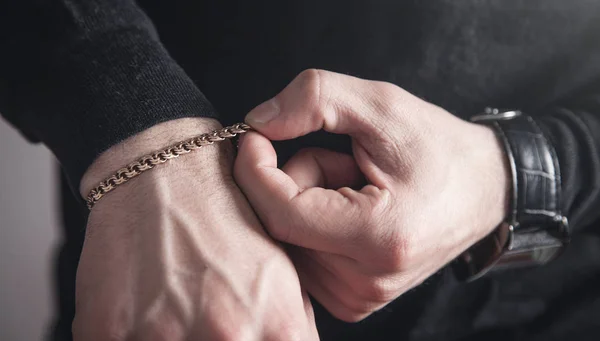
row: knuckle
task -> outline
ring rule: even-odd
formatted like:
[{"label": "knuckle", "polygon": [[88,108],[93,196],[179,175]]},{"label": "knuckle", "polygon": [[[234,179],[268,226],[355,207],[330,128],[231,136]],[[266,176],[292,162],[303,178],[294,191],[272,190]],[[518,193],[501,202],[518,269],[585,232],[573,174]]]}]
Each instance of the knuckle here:
[{"label": "knuckle", "polygon": [[398,109],[402,106],[398,106],[404,102],[401,96],[402,92],[401,88],[394,84],[388,82],[378,81],[373,84],[376,95],[369,98],[370,106],[377,112],[386,117],[397,119]]},{"label": "knuckle", "polygon": [[305,105],[309,106],[307,111],[310,112],[319,117],[324,117],[327,104],[327,100],[324,100],[324,80],[327,76],[327,72],[322,70],[314,69],[308,69],[303,71],[298,75],[297,80],[300,84],[305,101]]},{"label": "knuckle", "polygon": [[381,304],[386,304],[396,298],[396,291],[393,284],[390,280],[383,278],[375,278],[369,280],[366,285],[362,290],[364,295],[369,301]]},{"label": "knuckle", "polygon": [[396,272],[407,270],[410,263],[410,250],[411,244],[407,237],[395,235],[392,239],[388,241],[388,245],[384,248],[385,252],[384,256],[383,263],[386,268],[391,271]]},{"label": "knuckle", "polygon": [[340,300],[333,304],[325,305],[325,308],[336,318],[346,322],[359,322],[378,310],[382,303],[375,303],[368,299],[362,299],[357,296],[352,297],[349,297],[345,300]]},{"label": "knuckle", "polygon": [[317,69],[311,68],[312,69],[307,69],[303,71],[297,76],[297,80],[304,88],[309,89],[314,89],[318,90],[320,86],[321,78],[321,73],[325,72]]},{"label": "knuckle", "polygon": [[379,95],[384,98],[394,98],[398,96],[401,90],[401,88],[395,84],[389,82],[383,81],[374,81],[374,86]]},{"label": "knuckle", "polygon": [[341,309],[339,310],[331,313],[334,317],[342,321],[352,323],[360,322],[370,315],[373,312],[366,312],[356,311],[349,309]]},{"label": "knuckle", "polygon": [[371,196],[372,198],[371,203],[371,211],[370,209],[371,220],[376,222],[380,224],[384,221],[389,220],[391,207],[390,202],[390,195],[388,191],[380,189],[372,185],[371,185],[370,189],[374,192]]},{"label": "knuckle", "polygon": [[371,242],[376,249],[380,250],[382,245],[386,245],[394,227],[392,225],[395,219],[392,210],[392,206],[390,202],[390,196],[388,191],[380,189],[373,185],[366,185],[361,191],[369,202],[365,202],[361,211],[363,215],[362,219],[365,223],[366,227],[370,233],[372,238]]},{"label": "knuckle", "polygon": [[414,243],[410,234],[412,222],[410,222],[408,217],[410,213],[404,214],[398,208],[398,206],[390,201],[389,195],[382,195],[373,198],[369,210],[367,210],[367,227],[371,232],[372,239],[370,241],[372,247],[377,250],[374,254],[383,271],[387,273],[396,273],[406,269],[411,260]]}]

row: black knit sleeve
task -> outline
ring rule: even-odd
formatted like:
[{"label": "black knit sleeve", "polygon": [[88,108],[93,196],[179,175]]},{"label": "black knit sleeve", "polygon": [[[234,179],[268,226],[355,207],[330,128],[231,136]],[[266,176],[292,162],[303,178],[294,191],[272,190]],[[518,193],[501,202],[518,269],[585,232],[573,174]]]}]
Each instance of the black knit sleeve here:
[{"label": "black knit sleeve", "polygon": [[595,228],[600,228],[600,79],[579,95],[541,113],[538,120],[556,149],[562,176],[562,208],[569,218],[571,225],[575,231],[588,227]]},{"label": "black knit sleeve", "polygon": [[133,0],[19,0],[1,2],[0,7],[0,113],[29,138],[46,144],[60,161],[73,188],[78,188],[80,179],[87,168],[100,153],[122,140],[162,121],[191,116],[216,117],[215,111],[193,82],[169,55],[160,42],[152,23]]}]

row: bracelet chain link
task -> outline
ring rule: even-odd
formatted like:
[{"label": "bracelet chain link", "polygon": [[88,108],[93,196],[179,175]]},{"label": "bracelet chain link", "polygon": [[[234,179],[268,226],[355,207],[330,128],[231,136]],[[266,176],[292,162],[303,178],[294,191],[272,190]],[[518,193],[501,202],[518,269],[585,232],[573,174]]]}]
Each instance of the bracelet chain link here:
[{"label": "bracelet chain link", "polygon": [[163,150],[146,155],[122,168],[108,178],[99,183],[96,187],[91,190],[86,198],[87,207],[91,210],[98,200],[118,186],[138,176],[144,172],[181,155],[189,153],[204,146],[228,139],[251,130],[251,127],[243,123],[237,123],[237,124],[197,136],[188,140],[180,142]]}]

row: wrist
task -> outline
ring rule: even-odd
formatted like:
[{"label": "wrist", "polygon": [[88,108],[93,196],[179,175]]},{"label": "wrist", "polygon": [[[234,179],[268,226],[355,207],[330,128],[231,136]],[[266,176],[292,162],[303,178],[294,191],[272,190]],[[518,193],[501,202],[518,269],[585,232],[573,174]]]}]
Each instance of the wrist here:
[{"label": "wrist", "polygon": [[[110,148],[101,154],[84,173],[80,183],[80,194],[85,198],[93,187],[119,169],[142,156],[165,148],[173,144],[213,130],[221,128],[220,123],[214,119],[204,118],[183,118],[158,124],[135,135]],[[231,159],[231,145],[227,143],[218,143],[206,147],[172,161],[165,165],[152,170],[155,176],[168,173],[176,168],[184,169],[195,168],[196,177],[204,173],[208,175],[224,168],[224,160]]]},{"label": "wrist", "polygon": [[483,196],[482,217],[483,221],[479,224],[481,231],[477,235],[476,242],[485,237],[506,220],[510,213],[510,207],[512,184],[512,177],[511,170],[506,153],[502,144],[492,127],[476,124],[472,124],[472,128],[476,129],[476,147],[480,152],[475,154],[477,166],[473,168],[476,178],[479,180],[477,184],[482,190],[481,195]]},{"label": "wrist", "polygon": [[560,171],[553,147],[548,141],[532,117],[523,114],[516,110],[503,111],[488,107],[484,113],[471,117],[472,121],[493,127],[505,153],[511,176],[511,190],[508,196],[510,201],[509,208],[503,223],[491,234],[479,243],[471,248],[461,257],[462,261],[458,263],[458,277],[474,280],[489,271],[544,264],[554,259],[560,255],[569,241],[569,228],[567,218],[562,215],[560,209]]}]

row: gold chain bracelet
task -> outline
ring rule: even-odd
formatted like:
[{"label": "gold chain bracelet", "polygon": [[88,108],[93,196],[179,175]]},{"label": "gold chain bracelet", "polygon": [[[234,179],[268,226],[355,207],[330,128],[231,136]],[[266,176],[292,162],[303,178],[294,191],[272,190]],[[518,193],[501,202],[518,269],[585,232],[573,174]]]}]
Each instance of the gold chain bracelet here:
[{"label": "gold chain bracelet", "polygon": [[179,156],[208,145],[233,137],[251,130],[251,127],[243,123],[237,123],[237,124],[197,136],[188,140],[180,142],[163,150],[146,155],[124,167],[120,169],[113,175],[99,183],[96,187],[91,190],[86,199],[87,208],[91,210],[98,200],[118,186],[141,174],[145,171],[153,168],[158,165],[166,162]]}]

